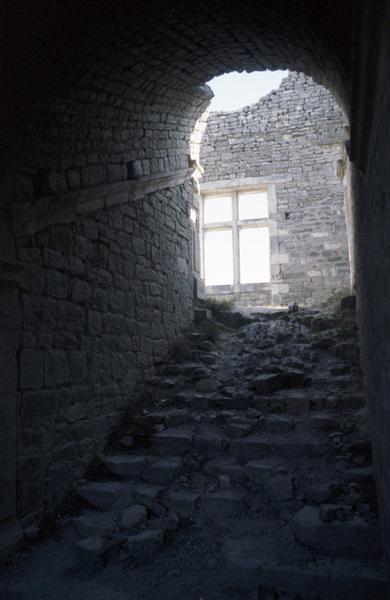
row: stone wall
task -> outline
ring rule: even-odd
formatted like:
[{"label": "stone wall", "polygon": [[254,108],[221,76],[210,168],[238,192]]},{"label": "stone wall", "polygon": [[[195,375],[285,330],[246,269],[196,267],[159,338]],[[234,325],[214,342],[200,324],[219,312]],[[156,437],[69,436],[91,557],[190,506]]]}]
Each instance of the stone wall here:
[{"label": "stone wall", "polygon": [[354,54],[365,59],[354,64],[354,81],[359,84],[359,92],[354,95],[352,108],[353,124],[349,153],[352,164],[352,183],[353,199],[352,214],[354,221],[354,253],[356,265],[358,312],[362,347],[362,364],[364,369],[374,453],[382,526],[382,537],[387,560],[387,573],[390,579],[390,374],[390,284],[389,280],[390,266],[390,200],[389,196],[390,182],[390,121],[387,117],[390,110],[390,39],[388,33],[388,25],[390,18],[390,2],[384,2],[371,6],[365,3],[356,25]]},{"label": "stone wall", "polygon": [[282,82],[280,87],[254,104],[233,112],[210,113],[201,148],[201,163],[205,171],[201,184],[201,191],[235,188],[251,185],[267,186],[269,194],[271,261],[271,283],[256,291],[226,294],[251,304],[288,304],[292,302],[309,305],[317,305],[327,300],[333,291],[348,288],[350,283],[348,244],[344,210],[344,195],[343,186],[339,176],[344,159],[345,118],[330,93],[304,75],[292,72]]},{"label": "stone wall", "polygon": [[53,508],[82,474],[92,457],[101,451],[109,433],[132,403],[137,385],[152,372],[153,365],[166,354],[169,342],[192,317],[192,236],[189,224],[189,210],[193,193],[192,183],[188,182],[176,187],[155,192],[144,197],[82,216],[72,223],[55,225],[17,239],[17,258],[25,267],[23,286],[20,296],[22,329],[19,356],[20,380],[20,437],[17,479],[20,516]]}]

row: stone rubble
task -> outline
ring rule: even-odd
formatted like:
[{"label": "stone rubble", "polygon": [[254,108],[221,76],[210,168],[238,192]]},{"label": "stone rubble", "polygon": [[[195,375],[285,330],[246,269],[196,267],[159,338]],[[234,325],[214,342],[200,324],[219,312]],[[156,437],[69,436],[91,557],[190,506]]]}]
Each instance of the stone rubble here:
[{"label": "stone rubble", "polygon": [[[97,565],[102,561],[126,560],[153,570],[154,561],[166,551],[166,542],[175,545],[180,532],[203,531],[206,549],[208,533],[214,531],[220,542],[213,555],[216,564],[222,564],[226,583],[242,591],[234,598],[292,598],[334,600],[379,600],[387,596],[380,564],[381,550],[370,443],[358,355],[357,328],[352,314],[332,317],[302,310],[259,315],[249,323],[234,328],[212,322],[220,330],[217,341],[207,345],[210,315],[197,319],[196,331],[185,338],[183,349],[160,366],[158,374],[144,383],[138,412],[128,415],[125,426],[100,459],[101,476],[81,481],[76,490],[85,508],[65,527],[81,558]],[[341,357],[338,350],[341,338],[350,350]],[[317,343],[325,333],[332,343],[325,348]]]}]

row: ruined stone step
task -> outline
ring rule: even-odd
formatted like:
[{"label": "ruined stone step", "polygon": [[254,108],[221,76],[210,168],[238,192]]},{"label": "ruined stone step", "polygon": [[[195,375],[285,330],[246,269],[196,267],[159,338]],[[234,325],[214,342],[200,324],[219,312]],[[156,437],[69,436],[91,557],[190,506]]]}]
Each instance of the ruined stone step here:
[{"label": "ruined stone step", "polygon": [[84,481],[79,484],[76,489],[77,494],[92,506],[97,509],[106,509],[113,506],[124,495],[130,493],[131,489],[128,484],[121,482],[105,481],[101,482],[97,481]]},{"label": "ruined stone step", "polygon": [[238,585],[245,581],[247,585],[251,584],[257,594],[256,598],[297,597],[307,600],[318,598],[322,600],[386,600],[388,596],[388,586],[386,578],[380,564],[369,564],[365,561],[350,559],[325,559],[313,562],[305,561],[303,565],[281,563],[266,557],[262,544],[254,540],[230,540],[225,543],[223,550],[228,569],[227,574],[228,581]]},{"label": "ruined stone step", "polygon": [[151,458],[143,455],[124,455],[112,456],[104,456],[103,461],[113,475],[125,478],[134,478],[139,476],[144,473],[151,461]]},{"label": "ruined stone step", "polygon": [[301,543],[322,555],[349,558],[359,558],[380,556],[381,552],[380,534],[377,522],[368,522],[355,515],[351,520],[326,522],[321,519],[319,507],[307,506],[296,514],[291,523],[292,530]]},{"label": "ruined stone step", "polygon": [[133,561],[139,563],[148,560],[159,550],[163,543],[164,539],[164,529],[156,529],[152,528],[139,533],[131,535],[127,538],[127,547],[129,554]]},{"label": "ruined stone step", "polygon": [[309,458],[314,457],[319,457],[333,454],[328,440],[320,437],[300,436],[289,434],[282,436],[279,434],[272,435],[268,434],[254,434],[245,438],[230,440],[228,448],[230,454],[241,457],[249,457],[258,458],[275,456],[279,456],[292,459],[295,458],[305,457]]},{"label": "ruined stone step", "polygon": [[163,512],[163,506],[161,501],[161,497],[164,490],[163,486],[156,486],[145,483],[139,482],[131,486],[131,497],[132,503],[136,503],[146,507],[158,516]]},{"label": "ruined stone step", "polygon": [[177,514],[180,518],[187,519],[193,518],[197,513],[199,506],[200,506],[201,496],[198,492],[191,490],[177,490],[169,493],[164,499],[164,505]]},{"label": "ruined stone step", "polygon": [[192,448],[193,440],[193,432],[189,430],[174,428],[173,427],[157,433],[151,436],[150,441],[152,451],[160,455],[173,455],[171,454],[181,455]]},{"label": "ruined stone step", "polygon": [[182,461],[180,457],[165,457],[157,460],[147,468],[144,474],[145,480],[154,484],[169,484],[178,473],[182,464]]},{"label": "ruined stone step", "polygon": [[222,489],[214,492],[206,493],[201,500],[200,511],[200,515],[205,518],[215,520],[240,516],[244,514],[248,507],[245,498],[246,494],[242,491],[227,489],[226,490]]},{"label": "ruined stone step", "polygon": [[153,455],[129,454],[124,454],[116,456],[107,456],[103,457],[103,461],[109,469],[111,473],[119,477],[130,479],[138,479],[142,477],[149,482],[153,484],[168,484],[176,474],[180,468],[181,464],[181,458],[177,457],[167,456],[162,457]]},{"label": "ruined stone step", "polygon": [[108,511],[101,512],[95,511],[89,511],[73,519],[72,524],[74,529],[78,535],[82,538],[97,537],[102,538],[113,533],[116,526],[116,517],[115,513]]}]

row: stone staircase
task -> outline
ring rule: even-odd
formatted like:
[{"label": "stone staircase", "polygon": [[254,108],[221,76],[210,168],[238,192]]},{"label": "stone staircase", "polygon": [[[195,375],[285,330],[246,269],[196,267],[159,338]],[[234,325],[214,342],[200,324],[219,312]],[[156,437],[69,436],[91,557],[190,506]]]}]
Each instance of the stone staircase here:
[{"label": "stone staircase", "polygon": [[[236,593],[217,597],[265,599],[275,598],[380,600],[387,597],[386,584],[381,569],[381,553],[370,443],[366,427],[367,419],[358,361],[357,331],[353,317],[348,311],[337,317],[306,311],[263,314],[251,320],[234,317],[230,328],[228,314],[224,315],[225,326],[217,324],[206,311],[198,310],[195,330],[180,342],[174,355],[142,389],[139,410],[130,415],[123,431],[98,461],[95,480],[86,479],[78,483],[77,492],[85,506],[71,522],[79,555],[89,561],[125,560],[151,568],[165,550],[164,544],[180,544],[179,535],[195,528],[204,534],[206,544],[211,531],[219,541],[215,561],[207,577],[219,579]],[[215,591],[205,598],[217,598]]]}]

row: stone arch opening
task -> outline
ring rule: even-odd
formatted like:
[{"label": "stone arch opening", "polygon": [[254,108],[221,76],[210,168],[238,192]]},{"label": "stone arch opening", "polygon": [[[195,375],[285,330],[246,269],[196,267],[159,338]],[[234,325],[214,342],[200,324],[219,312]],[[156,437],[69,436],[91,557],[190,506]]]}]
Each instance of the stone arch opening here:
[{"label": "stone arch opening", "polygon": [[[257,81],[258,95],[235,110],[206,111],[197,122],[192,139],[192,154],[199,167],[196,177],[200,187],[200,199],[198,207],[201,266],[199,289],[207,296],[249,307],[301,304],[319,306],[326,303],[334,293],[348,292],[351,286],[346,219],[350,218],[350,209],[347,205],[347,185],[345,172],[348,168],[345,147],[348,128],[346,116],[329,92],[302,74],[287,72],[279,86],[261,96],[262,80]],[[226,94],[231,94],[230,102],[238,102],[239,74],[235,74],[234,87],[228,88],[225,78]],[[223,107],[224,97],[216,100]]]}]

